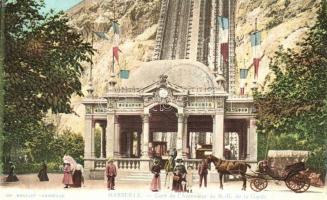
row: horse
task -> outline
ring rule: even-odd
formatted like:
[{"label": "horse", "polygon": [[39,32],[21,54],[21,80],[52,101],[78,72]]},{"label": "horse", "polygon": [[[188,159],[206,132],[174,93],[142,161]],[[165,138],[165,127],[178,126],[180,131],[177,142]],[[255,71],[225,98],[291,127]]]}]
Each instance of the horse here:
[{"label": "horse", "polygon": [[247,168],[251,168],[252,167],[248,164],[242,161],[235,161],[223,160],[216,157],[212,155],[208,155],[206,159],[206,160],[209,165],[212,161],[214,164],[216,169],[219,174],[220,185],[220,189],[223,189],[222,179],[223,175],[227,174],[231,175],[240,174],[242,178],[243,182],[243,185],[242,190],[246,190],[246,175]]}]

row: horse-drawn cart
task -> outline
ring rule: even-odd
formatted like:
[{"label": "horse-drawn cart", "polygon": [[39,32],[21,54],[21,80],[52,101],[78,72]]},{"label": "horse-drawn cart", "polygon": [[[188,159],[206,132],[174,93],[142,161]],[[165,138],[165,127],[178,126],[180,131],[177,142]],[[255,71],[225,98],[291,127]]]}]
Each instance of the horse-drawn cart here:
[{"label": "horse-drawn cart", "polygon": [[254,175],[246,175],[250,180],[250,186],[253,191],[260,192],[268,186],[268,180],[284,181],[287,187],[293,191],[297,193],[301,193],[307,191],[310,186],[310,181],[308,177],[303,172],[306,170],[304,162],[308,159],[309,151],[269,151],[267,160],[260,161],[258,164],[258,168]]}]

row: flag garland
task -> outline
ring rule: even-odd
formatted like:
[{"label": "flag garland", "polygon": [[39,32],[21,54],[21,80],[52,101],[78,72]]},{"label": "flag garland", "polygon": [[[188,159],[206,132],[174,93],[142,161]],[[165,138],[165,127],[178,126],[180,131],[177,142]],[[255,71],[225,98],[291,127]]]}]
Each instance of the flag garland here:
[{"label": "flag garland", "polygon": [[229,19],[226,17],[219,16],[217,22],[219,23],[217,24],[220,30],[219,32],[221,33],[219,38],[220,48],[220,53],[222,56],[223,63],[228,63],[229,51],[228,37],[229,29]]},{"label": "flag garland", "polygon": [[112,60],[113,67],[114,69],[115,61],[116,60],[119,65],[119,52],[121,52],[121,50],[119,48],[120,38],[119,36],[120,32],[119,23],[115,20],[113,20],[112,23],[112,29],[114,34],[113,37],[113,46],[112,50],[113,54],[113,62]]},{"label": "flag garland", "polygon": [[241,69],[240,70],[240,94],[243,95],[244,95],[245,85],[245,81],[247,77],[248,71],[248,69],[243,68]]},{"label": "flag garland", "polygon": [[108,40],[109,40],[109,39],[108,35],[104,32],[95,32],[93,33],[101,39]]},{"label": "flag garland", "polygon": [[251,44],[252,48],[254,46],[260,45],[261,43],[261,32],[259,31],[252,33],[250,37],[251,37]]},{"label": "flag garland", "polygon": [[261,55],[261,33],[260,31],[256,31],[250,34],[251,45],[253,53],[253,57],[254,75],[254,80],[258,80],[258,75],[259,71],[260,61],[262,56]]}]

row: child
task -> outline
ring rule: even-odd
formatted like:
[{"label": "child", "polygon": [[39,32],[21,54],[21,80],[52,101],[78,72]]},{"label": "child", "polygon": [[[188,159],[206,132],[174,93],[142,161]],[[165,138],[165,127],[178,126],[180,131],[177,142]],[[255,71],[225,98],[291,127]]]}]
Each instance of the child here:
[{"label": "child", "polygon": [[113,159],[109,159],[108,161],[108,165],[106,167],[107,184],[108,191],[109,190],[115,190],[114,185],[115,187],[115,177],[117,176],[117,172],[116,167],[113,162]]},{"label": "child", "polygon": [[63,184],[66,186],[63,188],[67,188],[72,185],[73,185],[72,176],[72,172],[70,163],[66,160],[64,160],[64,171]]},{"label": "child", "polygon": [[193,168],[192,166],[188,166],[187,169],[186,182],[186,186],[187,192],[192,193],[193,179]]}]

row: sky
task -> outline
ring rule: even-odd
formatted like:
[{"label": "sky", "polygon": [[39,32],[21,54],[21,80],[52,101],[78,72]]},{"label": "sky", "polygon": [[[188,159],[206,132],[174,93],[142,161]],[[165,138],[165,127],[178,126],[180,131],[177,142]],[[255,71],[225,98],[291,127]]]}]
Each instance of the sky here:
[{"label": "sky", "polygon": [[58,11],[62,10],[64,11],[70,8],[78,3],[83,0],[44,0],[45,4],[45,8],[41,10],[44,11],[49,11],[51,9]]}]

